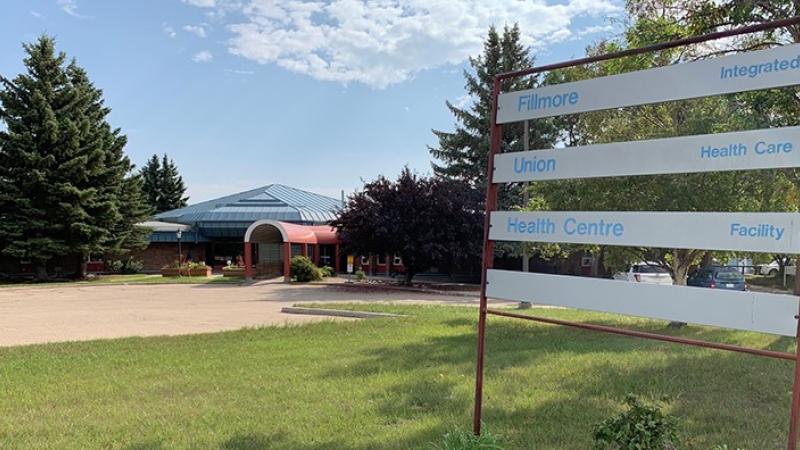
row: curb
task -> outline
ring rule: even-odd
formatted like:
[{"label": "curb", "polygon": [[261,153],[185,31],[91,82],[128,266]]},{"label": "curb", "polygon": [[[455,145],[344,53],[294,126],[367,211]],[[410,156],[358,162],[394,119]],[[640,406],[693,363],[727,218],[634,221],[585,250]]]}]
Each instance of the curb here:
[{"label": "curb", "polygon": [[375,284],[356,284],[358,283],[346,284],[342,283],[340,284],[330,284],[330,286],[334,286],[338,288],[352,288],[364,290],[389,290],[403,292],[412,292],[432,294],[447,296],[451,296],[469,298],[479,298],[479,292],[471,293],[467,292],[449,291],[430,289],[398,286]]}]

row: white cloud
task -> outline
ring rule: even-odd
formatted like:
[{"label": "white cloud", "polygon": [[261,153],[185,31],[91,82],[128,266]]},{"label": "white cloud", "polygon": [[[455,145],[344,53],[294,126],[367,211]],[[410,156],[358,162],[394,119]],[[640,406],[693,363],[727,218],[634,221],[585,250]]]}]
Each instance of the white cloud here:
[{"label": "white cloud", "polygon": [[57,5],[65,12],[70,15],[77,18],[89,18],[77,12],[78,8],[77,0],[56,0]]},{"label": "white cloud", "polygon": [[195,54],[192,58],[193,61],[199,63],[209,63],[213,61],[213,55],[210,51],[204,50]]},{"label": "white cloud", "polygon": [[184,2],[194,6],[208,8],[212,8],[216,6],[216,0],[183,0]]},{"label": "white cloud", "polygon": [[476,98],[470,94],[466,94],[456,98],[455,101],[452,102],[454,106],[460,109],[464,109],[471,105],[475,102]]},{"label": "white cloud", "polygon": [[205,38],[207,35],[205,28],[201,25],[187,25],[183,27],[183,30],[194,34],[198,36],[198,37]]},{"label": "white cloud", "polygon": [[38,19],[42,19],[44,18],[42,14],[34,10],[30,10],[29,12],[31,16],[32,16]]},{"label": "white cloud", "polygon": [[594,26],[589,26],[581,30],[577,33],[577,37],[582,37],[593,34],[612,32],[615,28],[611,25],[592,25]]},{"label": "white cloud", "polygon": [[166,23],[162,23],[162,29],[165,34],[166,34],[171,38],[175,38],[177,33],[175,32],[174,28]]},{"label": "white cloud", "polygon": [[250,70],[230,69],[225,69],[223,70],[227,73],[238,75],[254,75],[255,73],[254,71]]},{"label": "white cloud", "polygon": [[227,26],[232,35],[228,50],[233,54],[264,64],[272,64],[319,79],[344,83],[357,82],[380,88],[404,81],[421,71],[438,67],[463,63],[469,55],[479,54],[488,26],[519,23],[525,44],[538,49],[573,38],[579,31],[572,30],[575,17],[607,18],[621,12],[621,0],[570,0],[556,4],[554,0],[331,0],[314,0],[306,2],[290,0],[183,0],[190,4],[238,12],[225,16],[238,18]]}]

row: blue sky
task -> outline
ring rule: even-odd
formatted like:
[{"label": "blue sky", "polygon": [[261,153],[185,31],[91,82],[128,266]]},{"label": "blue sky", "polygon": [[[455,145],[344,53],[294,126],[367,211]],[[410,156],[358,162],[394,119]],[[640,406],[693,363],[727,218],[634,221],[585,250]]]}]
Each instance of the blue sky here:
[{"label": "blue sky", "polygon": [[194,202],[267,184],[281,183],[337,197],[341,189],[350,192],[380,174],[394,177],[405,164],[425,174],[431,170],[427,146],[437,143],[430,129],[452,130],[454,121],[443,102],[466,102],[462,72],[468,56],[478,53],[488,25],[518,22],[540,64],[582,55],[586,44],[614,33],[614,18],[622,15],[620,0],[335,0],[323,1],[255,0],[0,0],[0,74],[10,78],[22,71],[22,43],[45,33],[56,36],[59,48],[87,69],[92,80],[104,91],[113,126],[120,127],[130,140],[126,151],[138,166],[154,153],[167,153],[177,162]]}]

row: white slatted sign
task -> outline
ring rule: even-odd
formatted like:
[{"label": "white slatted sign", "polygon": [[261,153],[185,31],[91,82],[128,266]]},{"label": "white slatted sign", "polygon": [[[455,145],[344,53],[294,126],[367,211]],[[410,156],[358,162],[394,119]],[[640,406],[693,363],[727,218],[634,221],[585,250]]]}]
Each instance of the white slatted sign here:
[{"label": "white slatted sign", "polygon": [[489,269],[487,276],[487,296],[491,298],[528,302],[684,322],[792,336],[796,333],[796,321],[794,317],[798,310],[798,298],[794,296],[751,292],[742,292],[639,283],[594,278],[539,274]]},{"label": "white slatted sign", "polygon": [[494,183],[586,178],[598,177],[644,175],[762,169],[796,167],[800,166],[800,126],[749,131],[681,137],[633,142],[624,142],[557,149],[504,153],[495,156]]},{"label": "white slatted sign", "polygon": [[496,211],[491,213],[489,238],[493,240],[590,244],[643,247],[701,249],[710,250],[729,250],[780,253],[800,253],[800,213],[715,213],[685,212],[562,212],[543,211],[531,212]]},{"label": "white slatted sign", "polygon": [[497,124],[568,114],[717,95],[794,85],[800,80],[800,44],[786,46],[687,63],[543,87],[534,89],[501,94],[498,98]]},{"label": "white slatted sign", "polygon": [[[800,254],[800,213],[621,212],[536,212],[494,211],[490,217],[489,240],[566,243]],[[572,148],[498,154],[494,160],[493,183],[584,178],[800,167],[800,126],[770,129],[585,146]],[[800,44],[786,46],[694,62],[502,94],[498,98],[497,124],[510,122],[800,84]],[[494,298],[524,301],[793,336],[796,332],[799,297],[794,296],[683,287],[531,273],[488,270],[487,295]]]}]

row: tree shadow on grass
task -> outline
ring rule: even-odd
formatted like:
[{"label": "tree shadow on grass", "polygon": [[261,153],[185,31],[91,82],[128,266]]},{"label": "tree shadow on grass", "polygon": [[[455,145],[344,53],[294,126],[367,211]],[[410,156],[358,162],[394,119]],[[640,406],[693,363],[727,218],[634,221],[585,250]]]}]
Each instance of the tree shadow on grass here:
[{"label": "tree shadow on grass", "polygon": [[[486,346],[487,370],[502,370],[508,367],[519,367],[544,361],[551,357],[566,354],[577,356],[583,354],[640,352],[650,350],[669,351],[670,347],[685,348],[674,344],[552,325],[540,324],[510,319],[493,320],[487,325]],[[413,371],[426,367],[447,367],[461,370],[474,368],[476,353],[477,333],[471,329],[475,322],[465,318],[453,318],[441,322],[445,327],[464,328],[464,332],[431,337],[419,342],[408,344],[389,344],[364,350],[361,360],[346,367],[336,366],[326,376],[335,377],[368,376],[378,374],[389,369],[397,371]],[[683,330],[673,331],[655,323],[651,325],[629,327],[634,329],[665,334],[687,336],[697,339],[723,342],[735,340],[736,332],[724,330],[714,330],[692,327]],[[769,336],[769,347],[784,350],[791,345],[791,340]],[[607,326],[610,322],[594,321]]]},{"label": "tree shadow on grass", "polygon": [[123,450],[164,450],[166,449],[160,441],[147,441],[149,442],[134,443],[123,447]]},{"label": "tree shadow on grass", "polygon": [[[492,430],[508,437],[512,448],[561,449],[590,448],[591,427],[618,410],[625,395],[630,392],[654,398],[666,395],[672,398],[671,411],[681,420],[689,448],[705,450],[719,443],[749,448],[781,448],[788,419],[792,367],[791,362],[669,343],[526,322],[499,319],[489,321],[485,373],[485,420]],[[345,379],[355,376],[367,378],[391,371],[400,375],[400,380],[385,388],[377,410],[387,424],[423,417],[448,417],[452,420],[463,420],[467,428],[472,404],[471,390],[474,377],[476,334],[472,330],[448,335],[430,337],[419,343],[386,345],[364,351],[359,362],[330,370],[327,376]],[[678,330],[666,329],[663,322],[657,321],[629,324],[596,320],[591,322],[716,342],[750,342],[758,347],[781,351],[793,351],[793,340],[783,337],[757,334],[747,335],[731,330],[691,326]],[[462,317],[442,321],[444,326],[456,329],[474,326],[474,322]],[[558,362],[564,375],[546,374],[549,364]],[[642,358],[648,358],[649,365],[642,365]]]},{"label": "tree shadow on grass", "polygon": [[225,441],[219,446],[219,450],[256,450],[269,449],[277,442],[283,441],[285,439],[285,435],[279,434],[268,435],[259,433],[252,433],[248,434],[238,434]]},{"label": "tree shadow on grass", "polygon": [[318,443],[301,443],[282,433],[270,434],[256,433],[238,434],[225,441],[219,446],[219,450],[393,450],[424,449],[429,448],[429,443],[437,441],[439,437],[434,429],[430,429],[420,432],[407,434],[400,438],[362,444],[357,445],[351,442],[344,442],[339,439],[327,439],[323,436],[319,436]]},{"label": "tree shadow on grass", "polygon": [[494,430],[504,435],[511,444],[510,448],[562,449],[591,448],[592,427],[619,411],[626,393],[633,393],[651,399],[668,396],[668,412],[678,419],[683,448],[705,450],[725,443],[731,448],[763,449],[784,448],[788,426],[792,368],[790,363],[730,353],[698,351],[671,357],[667,360],[649,367],[631,367],[605,363],[578,371],[570,376],[557,380],[546,389],[538,389],[532,384],[519,383],[514,393],[489,376],[486,381],[483,419]]}]

